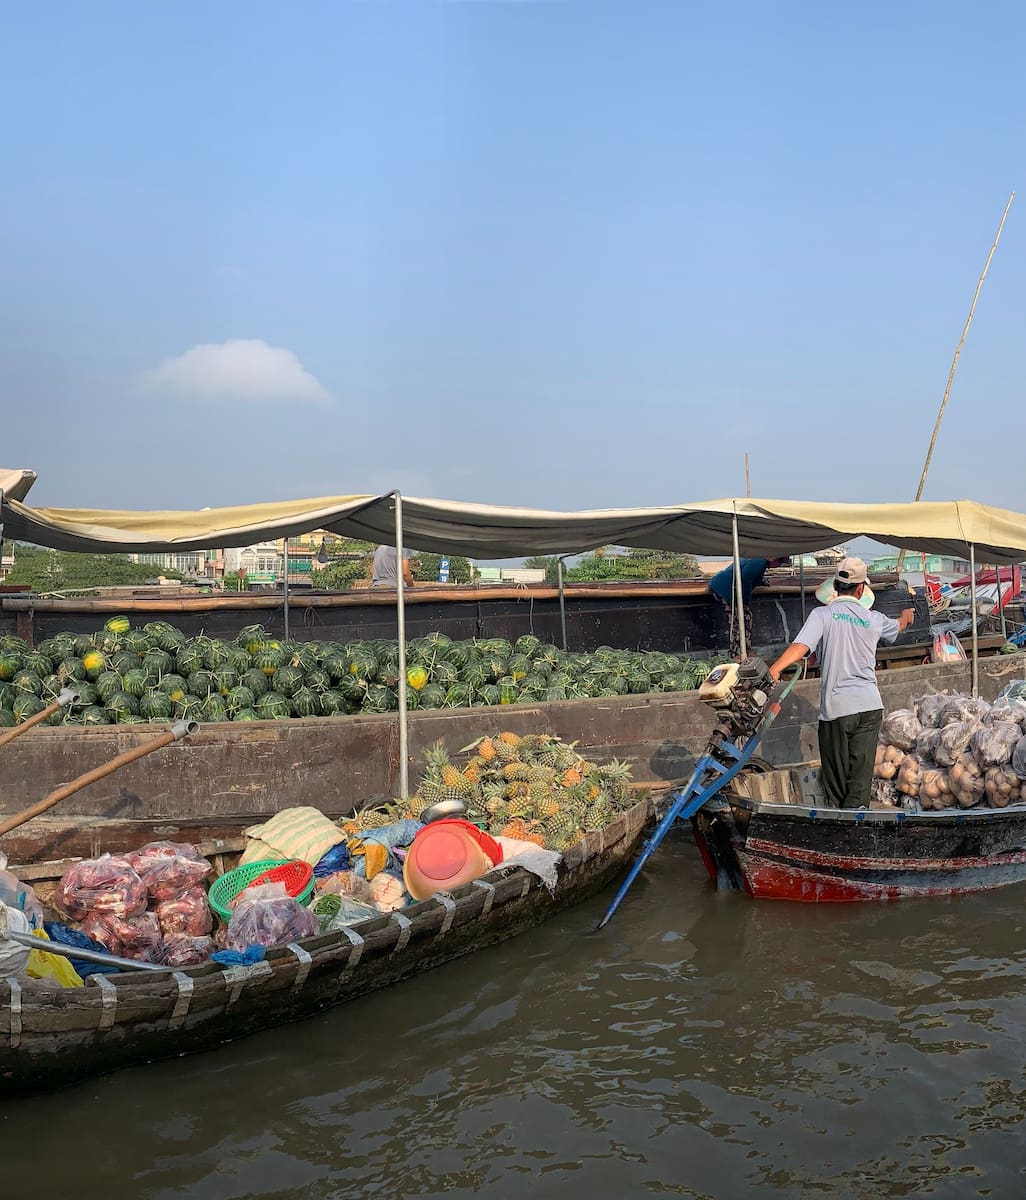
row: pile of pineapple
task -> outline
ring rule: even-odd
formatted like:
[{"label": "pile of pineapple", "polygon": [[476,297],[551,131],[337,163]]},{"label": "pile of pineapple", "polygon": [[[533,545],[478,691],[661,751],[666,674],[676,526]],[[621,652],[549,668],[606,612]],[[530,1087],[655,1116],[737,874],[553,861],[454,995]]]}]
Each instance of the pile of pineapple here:
[{"label": "pile of pineapple", "polygon": [[490,834],[530,841],[561,852],[588,831],[603,828],[633,803],[630,765],[615,759],[601,766],[587,761],[573,747],[551,734],[518,735],[509,731],[484,737],[459,753],[473,753],[463,767],[453,762],[441,741],[425,750],[426,768],[418,790],[403,812],[416,817],[426,808],[443,800],[460,800],[466,805],[468,819],[485,822]]}]

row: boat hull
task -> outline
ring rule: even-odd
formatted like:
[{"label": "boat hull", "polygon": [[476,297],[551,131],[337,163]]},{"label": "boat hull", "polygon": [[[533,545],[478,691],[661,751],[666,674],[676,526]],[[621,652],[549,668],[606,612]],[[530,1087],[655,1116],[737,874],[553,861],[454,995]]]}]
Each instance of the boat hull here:
[{"label": "boat hull", "polygon": [[694,817],[693,824],[705,864],[714,878],[728,878],[755,898],[811,902],[861,902],[962,894],[1010,885],[1026,880],[1026,805],[999,809],[908,813],[889,809],[854,812],[744,802]]}]

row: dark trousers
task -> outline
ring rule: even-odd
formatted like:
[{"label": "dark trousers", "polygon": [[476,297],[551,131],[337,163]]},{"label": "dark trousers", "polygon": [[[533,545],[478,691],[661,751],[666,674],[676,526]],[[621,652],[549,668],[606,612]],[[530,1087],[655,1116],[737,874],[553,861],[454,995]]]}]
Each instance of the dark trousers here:
[{"label": "dark trousers", "polygon": [[884,710],[878,709],[818,723],[818,738],[821,761],[820,777],[828,806],[838,808],[869,808],[875,753]]}]

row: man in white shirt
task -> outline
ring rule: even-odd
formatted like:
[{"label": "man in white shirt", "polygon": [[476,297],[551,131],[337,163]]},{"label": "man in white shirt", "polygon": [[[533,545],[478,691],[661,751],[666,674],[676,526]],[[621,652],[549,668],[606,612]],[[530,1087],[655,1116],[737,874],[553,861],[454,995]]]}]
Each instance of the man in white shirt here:
[{"label": "man in white shirt", "polygon": [[859,598],[869,599],[866,564],[859,558],[845,558],[836,569],[834,583],[835,599],[811,613],[796,638],[769,669],[774,679],[811,652],[816,650],[821,668],[821,684],[818,735],[821,763],[821,781],[829,805],[838,808],[869,808],[873,765],[883,714],[883,703],[876,680],[876,651],[879,640],[891,643],[914,621],[914,608],[904,609],[897,620],[863,606]]}]

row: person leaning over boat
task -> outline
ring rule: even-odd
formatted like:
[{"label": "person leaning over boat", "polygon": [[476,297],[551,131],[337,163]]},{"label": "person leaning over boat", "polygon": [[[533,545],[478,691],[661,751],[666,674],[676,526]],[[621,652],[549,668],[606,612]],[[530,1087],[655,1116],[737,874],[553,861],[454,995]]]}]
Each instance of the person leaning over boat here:
[{"label": "person leaning over boat", "polygon": [[[747,650],[751,653],[753,625],[751,602],[754,589],[763,585],[767,569],[787,565],[789,560],[786,556],[772,559],[758,558],[740,558],[741,591],[744,609],[744,624]],[[730,563],[710,579],[708,586],[710,592],[717,597],[725,611],[728,623],[729,653],[736,662],[740,657],[740,636],[735,610],[736,597],[734,564]]]},{"label": "person leaning over boat", "polygon": [[[375,551],[372,563],[372,588],[387,588],[396,589],[398,585],[398,557],[395,545],[379,545]],[[412,551],[404,549],[402,553],[402,567],[404,584],[407,588],[415,586],[410,561],[414,557]]]},{"label": "person leaning over boat", "polygon": [[816,650],[821,668],[821,681],[818,738],[821,762],[820,777],[829,806],[840,808],[869,808],[875,751],[883,715],[883,703],[876,679],[876,651],[879,640],[890,643],[914,622],[914,608],[904,609],[897,620],[862,605],[860,597],[871,603],[866,564],[859,558],[844,558],[835,572],[834,599],[811,613],[796,638],[768,670],[776,681],[785,670]]}]

